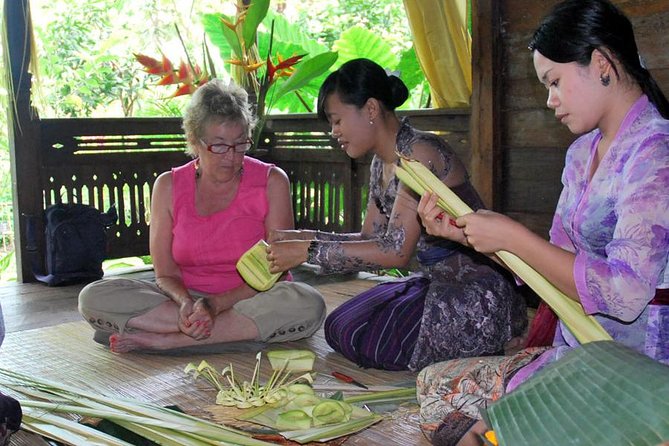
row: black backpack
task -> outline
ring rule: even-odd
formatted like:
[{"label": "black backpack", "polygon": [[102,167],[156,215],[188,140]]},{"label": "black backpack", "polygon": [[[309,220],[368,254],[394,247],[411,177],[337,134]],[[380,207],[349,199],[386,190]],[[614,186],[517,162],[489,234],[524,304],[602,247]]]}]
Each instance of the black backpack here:
[{"label": "black backpack", "polygon": [[103,277],[102,263],[107,254],[107,229],[119,219],[114,205],[105,213],[87,205],[60,203],[49,206],[45,211],[45,259],[46,274],[39,274],[37,270],[33,265],[35,278],[52,286],[80,282],[90,282]]}]

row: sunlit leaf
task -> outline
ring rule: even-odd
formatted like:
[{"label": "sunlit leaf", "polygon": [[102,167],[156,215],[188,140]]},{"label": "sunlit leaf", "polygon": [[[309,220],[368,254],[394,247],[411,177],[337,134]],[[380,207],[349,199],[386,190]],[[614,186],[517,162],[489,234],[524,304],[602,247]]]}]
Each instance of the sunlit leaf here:
[{"label": "sunlit leaf", "polygon": [[244,42],[246,48],[250,48],[255,42],[256,33],[259,25],[263,20],[267,14],[269,7],[270,0],[253,0],[248,8],[242,27],[242,34]]},{"label": "sunlit leaf", "polygon": [[394,69],[398,63],[398,59],[394,54],[391,46],[378,35],[366,29],[355,26],[342,33],[340,37],[333,45],[333,50],[339,52],[339,58],[334,67],[335,69],[347,61],[358,58],[367,58],[375,62],[384,68]]},{"label": "sunlit leaf", "polygon": [[225,60],[231,57],[239,57],[240,49],[236,51],[233,49],[227,38],[223,33],[221,27],[222,25],[221,20],[222,14],[204,14],[202,17],[202,21],[203,27],[207,36],[213,45],[218,48],[221,59]]},{"label": "sunlit leaf", "polygon": [[[303,32],[303,27],[297,25],[289,22],[285,17],[270,10],[264,22],[269,30],[269,24],[274,19],[274,44],[273,50],[274,54],[279,49],[276,44],[283,43],[287,43],[300,48],[299,50],[292,50],[297,54],[319,54],[329,50],[326,46],[320,44],[317,40]],[[288,55],[293,53],[281,51],[281,53]],[[260,41],[260,35],[258,36],[259,48],[261,48]],[[266,55],[266,49],[265,53],[261,52],[260,55]]]},{"label": "sunlit leaf", "polygon": [[328,70],[334,63],[337,59],[337,52],[327,52],[315,56],[307,60],[302,61],[296,68],[294,74],[278,87],[275,93],[275,100],[289,92],[299,89],[307,84],[313,79]]}]

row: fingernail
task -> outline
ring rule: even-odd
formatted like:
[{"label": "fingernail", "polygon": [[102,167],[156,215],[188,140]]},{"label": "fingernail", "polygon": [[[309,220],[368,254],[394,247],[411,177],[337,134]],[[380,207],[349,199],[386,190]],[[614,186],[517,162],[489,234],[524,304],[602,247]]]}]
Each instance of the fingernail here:
[{"label": "fingernail", "polygon": [[444,216],[444,212],[440,212],[435,218],[437,220],[442,220]]},{"label": "fingernail", "polygon": [[449,219],[449,224],[455,227],[457,227],[456,221],[453,219]]}]

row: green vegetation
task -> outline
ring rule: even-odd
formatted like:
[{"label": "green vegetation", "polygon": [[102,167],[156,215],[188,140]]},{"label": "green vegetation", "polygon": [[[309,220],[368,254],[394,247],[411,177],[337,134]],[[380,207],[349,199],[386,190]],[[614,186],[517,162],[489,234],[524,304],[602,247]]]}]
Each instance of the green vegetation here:
[{"label": "green vegetation", "polygon": [[[188,58],[184,50],[198,60],[206,60],[203,44],[209,49],[219,77],[227,77],[229,53],[211,28],[217,14],[235,15],[234,0],[31,0],[30,4],[39,66],[34,78],[36,86],[33,101],[41,118],[152,116],[180,116],[189,97],[169,98],[170,90],[155,86],[155,82],[135,59],[134,53],[159,54],[161,50],[170,58],[179,60]],[[274,20],[273,54],[279,51],[284,58],[304,52],[313,55],[330,50],[339,52],[332,70],[351,58],[368,57],[392,71],[400,71],[412,94],[403,108],[419,108],[427,103],[429,91],[412,48],[410,32],[401,0],[271,0],[269,12],[258,33],[259,52],[263,60],[268,51],[270,23]],[[7,115],[2,113],[0,120],[0,282],[13,276],[13,217]],[[286,94],[273,105],[272,113],[308,111],[294,94]],[[299,90],[305,101],[313,109],[318,87],[327,72]],[[7,91],[4,85],[0,87],[0,101],[7,105]],[[128,261],[112,262],[118,266],[127,266]],[[183,38],[183,44],[177,34],[177,27]]]}]

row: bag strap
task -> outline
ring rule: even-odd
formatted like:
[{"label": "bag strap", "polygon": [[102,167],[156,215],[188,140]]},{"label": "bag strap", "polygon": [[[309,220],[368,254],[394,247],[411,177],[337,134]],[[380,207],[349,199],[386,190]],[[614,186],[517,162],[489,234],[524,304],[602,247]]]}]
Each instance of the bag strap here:
[{"label": "bag strap", "polygon": [[49,284],[53,283],[53,277],[50,275],[45,275],[44,270],[43,257],[37,243],[36,234],[36,216],[32,214],[24,214],[26,223],[26,243],[25,250],[27,253],[30,260],[32,272],[36,279],[42,282]]}]

